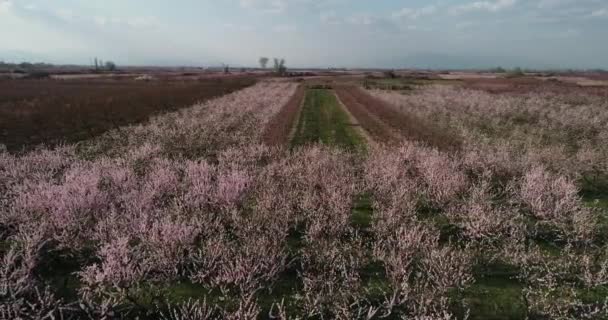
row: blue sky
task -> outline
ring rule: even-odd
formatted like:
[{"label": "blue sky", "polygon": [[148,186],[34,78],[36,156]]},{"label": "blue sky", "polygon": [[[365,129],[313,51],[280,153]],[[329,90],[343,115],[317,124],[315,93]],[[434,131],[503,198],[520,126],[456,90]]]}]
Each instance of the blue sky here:
[{"label": "blue sky", "polygon": [[608,0],[297,0],[106,0],[102,1],[68,0],[0,0],[0,60],[11,61],[30,60],[85,64],[95,56],[124,65],[216,65],[225,63],[236,66],[254,66],[260,56],[284,57],[291,67],[422,67],[449,68],[501,66],[510,67],[514,66],[548,68],[608,68]]}]

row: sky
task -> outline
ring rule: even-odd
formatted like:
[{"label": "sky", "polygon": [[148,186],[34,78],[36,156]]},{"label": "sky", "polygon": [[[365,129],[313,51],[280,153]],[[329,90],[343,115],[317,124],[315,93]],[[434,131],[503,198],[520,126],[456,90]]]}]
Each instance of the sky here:
[{"label": "sky", "polygon": [[94,56],[120,65],[164,65],[216,66],[224,63],[233,66],[256,66],[260,56],[285,58],[289,67],[450,68],[483,68],[495,66],[537,68],[608,68],[608,0],[292,0],[4,0],[0,0],[0,62],[39,61],[63,64],[90,64]]}]

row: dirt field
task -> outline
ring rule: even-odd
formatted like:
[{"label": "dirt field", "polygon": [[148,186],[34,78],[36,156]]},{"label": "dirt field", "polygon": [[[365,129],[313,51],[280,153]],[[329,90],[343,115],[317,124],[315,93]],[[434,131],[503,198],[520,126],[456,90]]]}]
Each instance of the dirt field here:
[{"label": "dirt field", "polygon": [[270,121],[264,133],[264,142],[269,145],[286,145],[288,144],[293,125],[300,111],[306,94],[306,90],[305,86],[301,85],[295,94],[277,115],[272,119]]},{"label": "dirt field", "polygon": [[388,127],[385,123],[370,112],[368,110],[365,105],[359,103],[355,97],[351,93],[352,87],[336,87],[336,92],[341,101],[342,101],[350,112],[377,143],[396,144],[401,140],[399,136]]},{"label": "dirt field", "polygon": [[228,79],[214,79],[191,81],[165,81],[143,82],[128,80],[92,80],[88,79],[74,80],[6,80],[0,82],[0,142],[13,152],[41,144],[52,146],[65,142],[69,143],[91,138],[113,128],[147,120],[152,115],[175,110],[241,89],[254,83],[254,78],[232,78]]},{"label": "dirt field", "polygon": [[593,80],[589,78],[577,76],[559,77],[533,77],[535,76],[509,78],[501,77],[491,78],[475,77],[471,76],[460,80],[463,86],[470,89],[487,91],[493,93],[524,93],[543,92],[555,94],[562,93],[566,93],[602,96],[603,97],[608,97],[608,82],[600,80]]},{"label": "dirt field", "polygon": [[340,97],[355,116],[359,115],[358,119],[371,134],[378,136],[381,140],[388,139],[386,142],[390,143],[392,134],[389,132],[393,130],[401,134],[403,139],[424,143],[443,150],[458,148],[459,144],[458,138],[448,133],[447,129],[437,128],[423,119],[420,119],[406,113],[400,113],[396,112],[385,103],[370,96],[355,87],[344,87],[337,90]]}]

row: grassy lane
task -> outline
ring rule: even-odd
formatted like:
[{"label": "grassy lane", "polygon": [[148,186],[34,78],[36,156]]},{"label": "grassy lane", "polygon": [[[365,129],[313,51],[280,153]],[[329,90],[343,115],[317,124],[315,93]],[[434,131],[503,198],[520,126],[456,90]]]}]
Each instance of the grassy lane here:
[{"label": "grassy lane", "polygon": [[[328,145],[356,151],[364,151],[366,139],[356,128],[348,114],[345,107],[341,104],[333,90],[323,89],[308,89],[294,135],[291,143],[293,147],[316,143],[322,143]],[[366,246],[366,255],[369,262],[359,270],[359,275],[366,292],[366,299],[374,303],[381,304],[384,292],[389,289],[383,266],[374,260],[368,246]],[[365,241],[372,241],[371,227],[373,211],[371,206],[372,200],[370,194],[360,194],[355,197],[352,209],[351,224],[364,237]],[[301,237],[290,246],[294,252],[298,252],[302,243]]]},{"label": "grassy lane", "polygon": [[364,139],[355,129],[347,114],[343,109],[333,91],[322,89],[309,89],[306,94],[304,105],[301,114],[292,142],[292,147],[316,143],[322,143],[336,146],[352,150],[359,150],[364,148]]}]

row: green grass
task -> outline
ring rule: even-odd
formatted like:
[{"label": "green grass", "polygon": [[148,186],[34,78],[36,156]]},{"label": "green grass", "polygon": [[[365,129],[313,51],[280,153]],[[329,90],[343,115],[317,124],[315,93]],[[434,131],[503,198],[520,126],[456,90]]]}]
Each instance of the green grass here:
[{"label": "green grass", "polygon": [[364,148],[364,139],[356,130],[350,120],[348,115],[340,104],[333,91],[322,89],[308,89],[304,104],[294,137],[292,141],[292,147],[316,143],[321,143],[329,145],[336,146],[351,150],[360,150]]},{"label": "green grass", "polygon": [[526,307],[523,297],[523,285],[515,278],[520,271],[514,266],[497,262],[493,263],[477,265],[473,270],[473,274],[475,278],[475,283],[465,290],[464,295],[465,304],[471,309],[470,319],[525,319]]},{"label": "green grass", "polygon": [[597,220],[599,224],[599,232],[600,237],[599,241],[603,243],[608,243],[608,176],[604,175],[596,175],[598,176],[585,177],[580,181],[581,187],[581,196],[585,205],[588,207],[593,209],[597,214]]},{"label": "green grass", "polygon": [[372,204],[372,197],[368,194],[362,194],[355,198],[352,210],[351,221],[352,225],[356,228],[363,231],[368,231],[372,224],[373,211]]},{"label": "green grass", "polygon": [[526,307],[523,298],[522,285],[508,281],[501,281],[494,279],[485,279],[476,283],[466,290],[464,294],[464,299],[467,306],[470,310],[470,319],[502,319],[506,320],[515,319],[525,319],[526,311]]},{"label": "green grass", "polygon": [[392,291],[390,282],[387,277],[385,268],[382,262],[374,260],[371,260],[368,264],[364,266],[360,272],[360,275],[363,286],[366,293],[366,298],[371,302],[378,304],[382,303],[386,294]]},{"label": "green grass", "polygon": [[[474,283],[460,293],[453,292],[454,305],[452,311],[461,317],[465,314],[463,306],[470,310],[469,319],[525,319],[528,313],[524,296],[524,284],[517,279],[520,271],[517,267],[500,262],[477,264],[473,271]],[[390,286],[382,264],[371,259],[369,264],[363,267],[361,271],[361,279],[366,290],[369,301],[380,302],[383,294],[390,291]],[[441,243],[446,244],[462,244],[463,239],[457,226],[453,225],[442,213],[428,206],[422,205],[419,209],[418,213],[421,220],[434,225],[441,231]],[[365,235],[368,231],[372,224],[373,210],[372,206],[373,200],[369,194],[361,194],[354,199],[351,221],[352,225]],[[591,290],[582,290],[578,293],[585,303],[595,303],[602,300],[608,290],[607,286]],[[608,200],[601,194],[596,193],[593,198],[586,197],[588,206],[599,209],[605,219],[604,223],[608,222]],[[547,253],[555,256],[560,254],[560,248],[554,242],[537,240],[537,244]],[[460,301],[464,304],[456,303]]]}]

